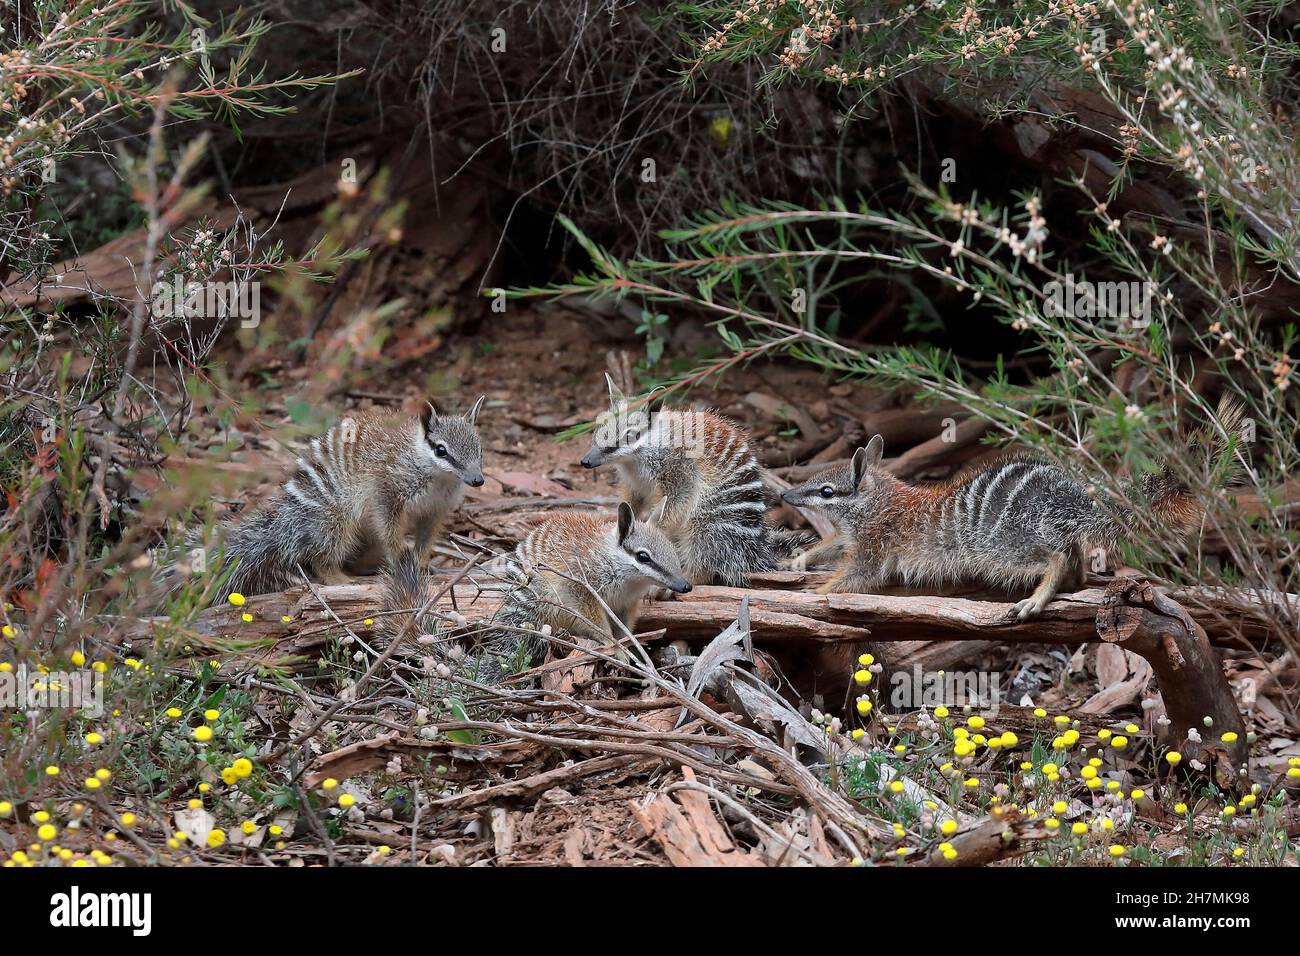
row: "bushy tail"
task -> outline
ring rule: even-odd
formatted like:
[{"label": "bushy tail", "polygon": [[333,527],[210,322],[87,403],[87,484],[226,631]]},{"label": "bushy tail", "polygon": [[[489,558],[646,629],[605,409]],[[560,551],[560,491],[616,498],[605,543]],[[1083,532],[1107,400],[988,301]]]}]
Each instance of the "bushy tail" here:
[{"label": "bushy tail", "polygon": [[477,680],[486,683],[499,683],[530,666],[545,653],[547,641],[543,634],[537,631],[538,624],[527,609],[533,601],[545,600],[527,587],[507,593],[494,620],[502,629],[487,632],[476,645],[473,664]]},{"label": "bushy tail", "polygon": [[252,514],[233,525],[225,526],[223,533],[222,559],[226,567],[233,566],[233,570],[221,587],[218,599],[223,599],[236,592],[248,595],[282,591],[301,583],[300,565],[310,560],[293,545],[301,535],[301,528],[283,508],[277,507],[270,510]]},{"label": "bushy tail", "polygon": [[815,545],[821,541],[820,537],[815,531],[795,530],[782,527],[770,526],[767,531],[767,535],[773,557],[777,560],[789,559]]},{"label": "bushy tail", "polygon": [[[1192,456],[1203,455],[1216,486],[1230,483],[1239,471],[1235,450],[1244,417],[1244,406],[1226,396],[1220,402],[1214,423],[1207,423],[1195,431],[1187,443]],[[1191,488],[1166,464],[1159,471],[1142,475],[1137,482],[1140,498],[1161,524],[1185,531],[1193,530],[1204,520],[1205,508]]]},{"label": "bushy tail", "polygon": [[212,600],[223,602],[233,593],[249,595],[284,590],[301,582],[298,570],[299,558],[294,555],[292,522],[273,509],[245,516],[239,523],[223,525],[220,534],[222,541],[220,548],[212,546],[200,531],[191,531],[185,535],[184,543],[156,555],[154,582],[164,595],[174,594],[197,575],[214,576],[219,582],[212,594]]},{"label": "bushy tail", "polygon": [[428,587],[427,576],[419,566],[411,550],[405,549],[391,569],[386,574],[383,593],[383,628],[393,640],[413,640],[425,632],[421,611],[428,599]]},{"label": "bushy tail", "polygon": [[[470,653],[463,653],[458,644],[435,642],[434,646],[452,673],[480,683],[497,684],[527,665],[536,649],[536,641],[528,636],[506,631],[488,632],[478,641]],[[436,623],[427,621],[420,612],[429,598],[429,579],[427,573],[419,567],[411,551],[407,548],[386,575],[383,600],[383,627],[393,640],[415,640],[427,632],[439,633],[440,628]]]}]

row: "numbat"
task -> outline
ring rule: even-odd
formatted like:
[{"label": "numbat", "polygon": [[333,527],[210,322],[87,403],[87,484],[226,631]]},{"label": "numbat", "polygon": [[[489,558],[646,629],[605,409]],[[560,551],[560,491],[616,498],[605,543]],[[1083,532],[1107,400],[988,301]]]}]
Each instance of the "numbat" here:
[{"label": "numbat", "polygon": [[[539,630],[545,627],[609,644],[616,636],[611,614],[631,630],[638,603],[654,588],[664,588],[677,593],[690,593],[692,586],[685,576],[671,541],[651,522],[637,521],[630,504],[620,503],[615,521],[589,514],[561,514],[550,518],[520,541],[509,563],[527,582],[508,595],[496,620],[502,624]],[[539,650],[533,642],[521,642],[518,635],[508,640],[516,658],[531,657]]]},{"label": "numbat", "polygon": [[476,420],[484,399],[480,398],[465,417],[440,415],[431,403],[425,415],[402,417],[372,411],[347,416],[321,437],[313,440],[271,507],[249,517],[225,531],[225,560],[238,562],[224,589],[252,594],[284,589],[300,582],[303,570],[330,584],[343,579],[343,568],[364,574],[384,565],[393,568],[409,531],[413,535],[416,561],[421,567],[427,561],[436,536],[448,516],[461,504],[465,486],[483,485],[482,455]]},{"label": "numbat", "polygon": [[[822,592],[870,592],[889,582],[915,586],[974,580],[1014,588],[1038,582],[1031,596],[1015,604],[1011,615],[1023,620],[1040,613],[1066,581],[1082,576],[1084,555],[1093,548],[1113,549],[1124,536],[1125,521],[1121,509],[1108,509],[1081,484],[1053,464],[1027,459],[1009,459],[932,486],[911,486],[880,468],[884,440],[878,435],[855,453],[849,466],[828,471],[782,495],[792,505],[824,509],[840,532],[838,537],[795,559],[794,565],[809,566],[819,558],[839,553],[837,571]],[[1194,498],[1167,470],[1142,477],[1138,487],[1155,519],[1184,532],[1195,527],[1203,515]],[[1226,433],[1231,433],[1233,411],[1221,412]],[[1220,454],[1226,443],[1216,442]]]},{"label": "numbat", "polygon": [[662,410],[649,417],[644,411],[628,411],[628,402],[607,374],[611,411],[599,423],[590,449],[580,462],[584,468],[595,468],[609,462],[616,463],[627,500],[639,515],[657,505],[662,509],[658,524],[674,543],[687,578],[694,584],[722,583],[745,586],[751,573],[774,570],[789,534],[764,523],[767,508],[760,469],[744,430],[726,418],[706,409]]}]

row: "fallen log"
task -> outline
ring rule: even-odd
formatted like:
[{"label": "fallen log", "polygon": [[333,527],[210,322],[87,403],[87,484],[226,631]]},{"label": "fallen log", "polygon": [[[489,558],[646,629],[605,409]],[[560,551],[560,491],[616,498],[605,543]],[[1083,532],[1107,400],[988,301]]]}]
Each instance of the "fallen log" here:
[{"label": "fallen log", "polygon": [[986,818],[972,828],[959,833],[947,841],[956,854],[950,859],[937,848],[925,856],[907,863],[913,866],[957,867],[984,866],[998,861],[1016,858],[1030,851],[1041,841],[1051,835],[1042,821],[1031,819],[1013,811],[1008,811],[999,816]]},{"label": "fallen log", "polygon": [[[742,599],[748,598],[753,643],[771,648],[876,643],[913,644],[924,641],[1074,644],[1099,641],[1116,644],[1147,659],[1156,674],[1170,721],[1170,745],[1211,767],[1222,787],[1233,784],[1246,756],[1245,727],[1202,620],[1219,624],[1230,618],[1244,636],[1267,629],[1271,604],[1296,608],[1296,595],[1270,595],[1245,601],[1220,589],[1196,588],[1167,593],[1141,578],[1119,578],[1107,586],[1058,596],[1039,618],[1022,622],[1011,615],[1011,603],[942,596],[908,595],[821,594],[795,590],[698,587],[689,594],[644,604],[637,626],[660,640],[710,640],[736,619]],[[314,651],[340,637],[345,628],[367,638],[380,629],[381,583],[369,582],[295,590],[250,599],[244,609],[216,608],[201,613],[195,630],[170,634],[171,639],[215,647],[243,643],[251,663],[270,663]],[[455,585],[438,605],[441,612],[462,615],[469,629],[489,625],[500,603],[505,586],[496,581],[480,580]],[[132,640],[150,644],[174,628],[169,619],[157,619],[130,636]]]},{"label": "fallen log", "polygon": [[1144,657],[1152,666],[1162,693],[1174,746],[1183,754],[1198,753],[1200,761],[1210,766],[1219,786],[1230,790],[1238,784],[1238,772],[1245,764],[1247,751],[1246,730],[1220,663],[1202,626],[1192,619],[1185,609],[1149,582],[1140,580],[1118,580],[1107,592],[1107,602],[1096,618],[1096,629],[1101,640],[1121,646]]},{"label": "fallen log", "polygon": [[[1107,588],[1091,588],[1055,597],[1040,617],[1022,622],[1012,617],[1010,601],[931,595],[822,594],[789,589],[820,577],[782,572],[763,577],[775,587],[757,589],[699,586],[689,594],[643,604],[637,624],[640,631],[664,630],[663,640],[710,639],[735,620],[742,598],[748,596],[756,643],[827,642],[894,642],[976,640],[1010,643],[1073,644],[1098,641],[1097,616],[1107,604]],[[249,598],[245,608],[219,607],[200,612],[193,627],[176,633],[187,640],[281,641],[286,650],[305,650],[336,638],[341,628],[320,602],[361,632],[363,619],[382,620],[382,582],[374,578],[341,585],[317,586],[320,601],[305,587]],[[1300,596],[1285,594],[1247,596],[1212,588],[1190,588],[1167,591],[1151,589],[1177,603],[1217,644],[1232,645],[1240,638],[1259,640],[1274,636],[1276,608],[1289,607],[1294,615],[1300,608]],[[439,604],[439,611],[458,611],[472,627],[490,621],[500,604],[505,587],[497,581],[480,578],[454,586]],[[126,637],[133,642],[151,642],[156,635],[176,628],[168,618],[155,618],[133,628]],[[241,622],[241,612],[251,613],[253,621]]]}]

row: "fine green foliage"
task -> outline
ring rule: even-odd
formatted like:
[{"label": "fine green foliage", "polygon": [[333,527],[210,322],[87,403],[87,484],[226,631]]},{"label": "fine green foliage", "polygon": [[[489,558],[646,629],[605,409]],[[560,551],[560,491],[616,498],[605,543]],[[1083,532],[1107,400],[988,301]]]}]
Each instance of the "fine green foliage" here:
[{"label": "fine green foliage", "polygon": [[[944,63],[954,79],[990,95],[1038,70],[1080,85],[1111,111],[1118,162],[1099,162],[1089,175],[1063,174],[1087,233],[1083,243],[1066,239],[1075,224],[1049,222],[1039,188],[999,203],[903,172],[916,208],[903,210],[858,198],[826,195],[820,205],[721,202],[662,235],[664,256],[624,263],[583,241],[594,267],[567,284],[518,291],[518,295],[630,295],[652,309],[705,315],[718,331],[724,357],[669,384],[669,390],[762,354],[786,353],[834,372],[957,400],[1014,439],[1084,475],[1119,501],[1139,507],[1135,561],[1172,579],[1227,583],[1245,606],[1264,602],[1279,633],[1293,643],[1297,609],[1271,597],[1300,590],[1300,537],[1286,502],[1287,481],[1300,465],[1300,429],[1294,380],[1295,322],[1261,317],[1261,304],[1300,280],[1300,239],[1293,207],[1300,183],[1291,116],[1274,104],[1296,50],[1284,43],[1261,41],[1255,22],[1261,6],[1021,4],[1009,10],[948,3],[920,5],[879,23],[835,3],[751,3],[696,12],[722,26],[700,46],[701,63],[715,57],[768,57],[770,81],[816,83],[830,80],[869,92],[881,77],[862,65],[910,36],[911,52],[886,66],[885,82],[921,63]],[[973,323],[1002,323],[1021,341],[1014,374],[1002,356],[992,370],[972,368],[940,343],[866,348],[843,340],[844,306],[864,283],[886,273],[915,288],[957,292]],[[1223,558],[1183,550],[1176,534],[1141,511],[1127,476],[1165,465],[1206,505],[1205,531],[1219,538]],[[1186,222],[1121,215],[1110,206],[1137,168],[1160,171],[1191,198]],[[1228,450],[1215,460],[1186,451],[1194,428]],[[1218,412],[1239,407],[1241,422]],[[1089,44],[1096,29],[1102,53]],[[1228,398],[1221,407],[1206,391]]]}]

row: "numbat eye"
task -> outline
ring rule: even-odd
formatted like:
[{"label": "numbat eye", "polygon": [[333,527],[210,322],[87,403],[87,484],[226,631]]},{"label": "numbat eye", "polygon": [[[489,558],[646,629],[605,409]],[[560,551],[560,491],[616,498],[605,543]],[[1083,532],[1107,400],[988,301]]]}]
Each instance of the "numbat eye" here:
[{"label": "numbat eye", "polygon": [[438,443],[434,449],[435,455],[440,458],[444,458],[447,457],[448,451],[444,444]]},{"label": "numbat eye", "polygon": [[636,553],[636,559],[642,563],[648,563],[650,560],[650,556],[648,552],[641,550]]},{"label": "numbat eye", "polygon": [[833,497],[835,493],[834,487],[830,485],[825,485],[819,491],[821,496],[828,499]]}]

